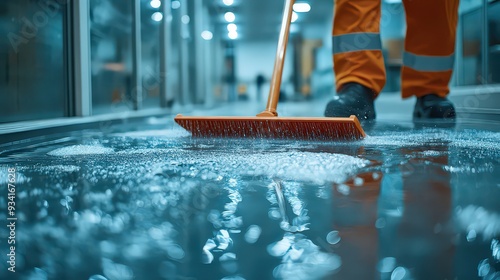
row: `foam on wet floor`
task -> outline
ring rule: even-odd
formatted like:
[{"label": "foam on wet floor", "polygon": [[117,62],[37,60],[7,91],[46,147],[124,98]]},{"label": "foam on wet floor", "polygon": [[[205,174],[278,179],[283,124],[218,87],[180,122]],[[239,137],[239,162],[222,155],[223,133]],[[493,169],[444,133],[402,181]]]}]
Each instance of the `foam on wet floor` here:
[{"label": "foam on wet floor", "polygon": [[366,166],[371,162],[358,158],[341,154],[303,152],[297,151],[270,153],[201,153],[195,154],[191,152],[183,151],[184,152],[171,153],[167,152],[165,155],[171,160],[166,162],[164,168],[170,169],[174,168],[178,169],[177,165],[189,165],[192,173],[202,173],[200,175],[208,178],[221,176],[223,177],[234,176],[265,176],[277,178],[284,180],[295,180],[300,181],[313,182],[321,184],[327,182],[342,182],[361,168]]},{"label": "foam on wet floor", "polygon": [[100,145],[71,145],[73,146],[62,147],[64,148],[59,148],[48,153],[48,155],[61,157],[68,156],[88,155],[107,154],[113,153],[114,151],[112,148],[104,147]]},{"label": "foam on wet floor", "polygon": [[174,128],[176,129],[168,129],[154,130],[136,131],[112,134],[111,136],[121,137],[138,138],[154,137],[167,138],[176,138],[187,137],[191,135],[190,133],[183,129],[179,128]]},{"label": "foam on wet floor", "polygon": [[416,146],[424,144],[445,145],[450,147],[465,148],[473,148],[500,151],[500,133],[496,132],[480,131],[476,130],[450,131],[439,129],[426,128],[428,129],[405,131],[384,131],[373,133],[373,135],[360,142],[362,145],[375,146]]}]

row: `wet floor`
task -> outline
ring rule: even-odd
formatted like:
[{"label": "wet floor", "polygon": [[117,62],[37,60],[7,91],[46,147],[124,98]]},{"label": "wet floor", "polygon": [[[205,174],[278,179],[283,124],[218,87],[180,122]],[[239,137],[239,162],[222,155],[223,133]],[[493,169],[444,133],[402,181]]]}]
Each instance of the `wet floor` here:
[{"label": "wet floor", "polygon": [[500,279],[500,132],[459,128],[416,127],[411,123],[378,122],[374,127],[367,127],[368,138],[354,142],[308,142],[288,140],[251,140],[193,139],[168,119],[150,119],[148,123],[125,127],[108,127],[103,131],[69,134],[50,141],[4,147],[0,160],[0,220],[7,224],[9,199],[6,181],[15,176],[15,247],[16,273],[9,272],[9,227],[0,226],[0,279],[90,279],[94,280],[161,279],[481,279]]}]

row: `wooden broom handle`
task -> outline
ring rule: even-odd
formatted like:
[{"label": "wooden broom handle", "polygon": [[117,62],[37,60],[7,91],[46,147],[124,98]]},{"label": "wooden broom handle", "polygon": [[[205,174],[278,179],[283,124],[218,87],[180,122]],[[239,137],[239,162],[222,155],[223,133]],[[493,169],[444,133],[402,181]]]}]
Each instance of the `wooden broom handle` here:
[{"label": "wooden broom handle", "polygon": [[291,18],[292,16],[294,0],[285,0],[285,4],[278,43],[272,77],[270,85],[270,88],[267,105],[265,110],[256,116],[265,117],[278,116],[277,111],[277,106],[279,98],[280,93],[280,89],[287,45],[290,31]]}]

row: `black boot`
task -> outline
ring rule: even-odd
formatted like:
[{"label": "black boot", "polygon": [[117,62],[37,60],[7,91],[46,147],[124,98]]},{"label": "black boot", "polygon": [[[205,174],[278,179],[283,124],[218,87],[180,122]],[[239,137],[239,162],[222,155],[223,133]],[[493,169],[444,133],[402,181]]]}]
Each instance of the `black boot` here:
[{"label": "black boot", "polygon": [[346,83],[340,90],[331,101],[327,104],[324,115],[327,117],[348,117],[351,115],[355,115],[361,120],[374,120],[376,117],[374,103],[375,93],[370,89],[357,83]]},{"label": "black boot", "polygon": [[422,97],[417,98],[416,104],[414,109],[413,118],[417,120],[420,119],[422,120],[427,119],[437,119],[454,120],[456,117],[455,107],[454,109],[453,103],[446,98],[440,97],[435,94],[429,94]]}]

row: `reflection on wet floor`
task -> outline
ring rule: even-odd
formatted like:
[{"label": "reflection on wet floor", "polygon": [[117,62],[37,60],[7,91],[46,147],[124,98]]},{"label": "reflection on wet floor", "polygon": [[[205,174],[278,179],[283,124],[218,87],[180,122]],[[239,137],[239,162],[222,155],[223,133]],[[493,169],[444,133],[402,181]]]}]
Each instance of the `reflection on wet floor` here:
[{"label": "reflection on wet floor", "polygon": [[[16,167],[17,201],[17,278],[25,279],[303,279],[500,279],[500,273],[500,132],[445,128],[416,128],[400,125],[379,123],[369,131],[369,137],[362,141],[327,143],[269,140],[193,139],[177,128],[165,130],[143,125],[142,131],[95,134],[91,137],[71,136],[65,140],[19,147],[3,152],[0,167],[1,192],[6,193],[7,169]],[[7,255],[1,253],[0,279],[14,279],[7,271]],[[6,221],[7,197],[0,196],[0,219]],[[0,227],[3,241],[9,233],[5,227]],[[8,242],[1,242],[0,249],[6,253]]]}]

